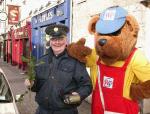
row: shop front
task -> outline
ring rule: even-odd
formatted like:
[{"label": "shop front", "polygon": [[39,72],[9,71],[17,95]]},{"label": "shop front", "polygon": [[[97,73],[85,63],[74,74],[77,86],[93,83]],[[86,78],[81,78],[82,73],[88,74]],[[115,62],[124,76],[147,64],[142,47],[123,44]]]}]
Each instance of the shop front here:
[{"label": "shop front", "polygon": [[[37,15],[33,16],[31,20],[32,20],[32,54],[36,59],[37,61],[42,55],[46,54],[47,50],[49,47],[49,35],[48,37],[45,33],[45,28],[51,24],[60,23],[64,24],[70,27],[70,0],[64,0],[63,2],[58,4],[43,12]],[[69,34],[68,35],[68,44],[70,40]]]},{"label": "shop front", "polygon": [[1,34],[1,58],[3,58],[3,61],[6,61],[6,45],[7,39],[6,41],[7,37],[7,34],[9,33],[3,33],[5,34]]},{"label": "shop front", "polygon": [[0,35],[0,58],[3,58],[3,46],[4,40],[3,35]]},{"label": "shop front", "polygon": [[17,65],[18,67],[19,68],[23,70],[25,70],[27,65],[28,64],[23,61],[22,60],[22,56],[26,57],[27,59],[30,55],[31,51],[31,26],[30,22],[27,22],[25,26],[19,28],[13,31],[13,35],[11,36],[13,36],[12,45],[12,55],[13,65]]},{"label": "shop front", "polygon": [[9,31],[7,35],[6,46],[7,46],[6,49],[6,59],[7,63],[12,63],[12,42],[11,31]]}]

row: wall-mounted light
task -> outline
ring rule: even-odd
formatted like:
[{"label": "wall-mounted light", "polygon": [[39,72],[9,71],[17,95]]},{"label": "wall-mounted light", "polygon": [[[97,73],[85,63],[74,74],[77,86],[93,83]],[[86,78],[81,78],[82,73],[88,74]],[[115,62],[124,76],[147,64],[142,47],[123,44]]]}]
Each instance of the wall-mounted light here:
[{"label": "wall-mounted light", "polygon": [[23,0],[22,4],[23,2],[23,5],[26,5],[26,0]]},{"label": "wall-mounted light", "polygon": [[13,30],[14,27],[12,26],[10,26],[10,31]]},{"label": "wall-mounted light", "polygon": [[38,11],[37,8],[34,12],[35,15]]},{"label": "wall-mounted light", "polygon": [[33,12],[32,13],[32,9],[29,13],[29,16],[31,16]]},{"label": "wall-mounted light", "polygon": [[40,6],[39,11],[40,11],[44,8],[41,4],[41,8]]},{"label": "wall-mounted light", "polygon": [[87,1],[88,0],[76,0],[75,3],[76,4],[81,4]]},{"label": "wall-mounted light", "polygon": [[50,0],[45,6],[46,7],[50,6],[51,4]]},{"label": "wall-mounted light", "polygon": [[4,0],[0,0],[0,5],[1,5]]},{"label": "wall-mounted light", "polygon": [[19,21],[18,24],[19,27],[21,27],[21,21]]},{"label": "wall-mounted light", "polygon": [[15,25],[16,29],[18,25],[16,23]]},{"label": "wall-mounted light", "polygon": [[150,0],[144,0],[140,2],[142,4],[146,7],[150,8]]},{"label": "wall-mounted light", "polygon": [[61,3],[62,0],[57,0],[57,4]]},{"label": "wall-mounted light", "polygon": [[7,13],[3,11],[0,11],[0,21],[6,21],[7,19]]},{"label": "wall-mounted light", "polygon": [[2,36],[5,40],[6,37],[6,33],[2,34]]}]

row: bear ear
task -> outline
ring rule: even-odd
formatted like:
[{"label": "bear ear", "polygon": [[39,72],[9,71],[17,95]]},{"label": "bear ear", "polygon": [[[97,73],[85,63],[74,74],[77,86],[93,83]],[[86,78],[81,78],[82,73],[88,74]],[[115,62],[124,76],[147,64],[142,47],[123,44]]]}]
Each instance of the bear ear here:
[{"label": "bear ear", "polygon": [[133,36],[137,37],[139,29],[139,26],[137,21],[133,16],[129,15],[126,17],[126,22],[130,31],[133,35]]},{"label": "bear ear", "polygon": [[90,21],[88,26],[88,30],[90,34],[93,34],[97,31],[95,29],[96,23],[99,19],[99,16],[97,15],[95,16],[93,16]]}]

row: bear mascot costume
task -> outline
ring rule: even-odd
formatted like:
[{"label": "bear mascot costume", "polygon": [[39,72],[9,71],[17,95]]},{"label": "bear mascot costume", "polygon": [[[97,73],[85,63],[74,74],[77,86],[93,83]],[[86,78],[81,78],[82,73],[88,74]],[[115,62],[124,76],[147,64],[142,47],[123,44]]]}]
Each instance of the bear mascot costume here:
[{"label": "bear mascot costume", "polygon": [[138,102],[146,98],[150,98],[150,64],[149,62],[140,49],[135,48],[137,40],[139,30],[139,26],[136,20],[133,16],[129,15],[127,11],[123,8],[119,6],[114,6],[108,8],[98,15],[92,17],[89,23],[88,29],[90,34],[94,35],[95,41],[95,49],[92,50],[84,45],[86,39],[80,39],[77,43],[73,43],[68,46],[67,49],[70,55],[75,58],[82,62],[85,62],[87,66],[91,67],[91,76],[93,83],[92,106],[92,114],[138,114],[139,110]]}]

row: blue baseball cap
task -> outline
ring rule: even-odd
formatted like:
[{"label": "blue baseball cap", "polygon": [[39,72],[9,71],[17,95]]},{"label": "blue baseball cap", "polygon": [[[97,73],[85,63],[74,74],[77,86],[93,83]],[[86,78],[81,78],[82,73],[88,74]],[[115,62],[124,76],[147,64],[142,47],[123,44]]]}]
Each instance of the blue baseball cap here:
[{"label": "blue baseball cap", "polygon": [[113,33],[119,30],[125,23],[127,14],[128,14],[126,10],[119,6],[112,6],[114,7],[110,7],[103,11],[100,15],[100,17],[96,24],[96,32],[100,33],[101,34],[108,34]]}]

